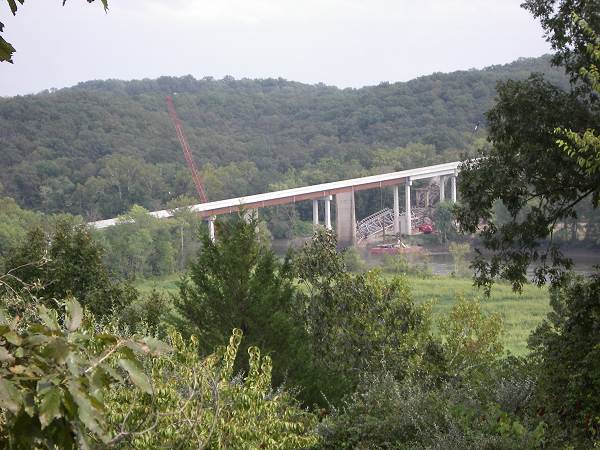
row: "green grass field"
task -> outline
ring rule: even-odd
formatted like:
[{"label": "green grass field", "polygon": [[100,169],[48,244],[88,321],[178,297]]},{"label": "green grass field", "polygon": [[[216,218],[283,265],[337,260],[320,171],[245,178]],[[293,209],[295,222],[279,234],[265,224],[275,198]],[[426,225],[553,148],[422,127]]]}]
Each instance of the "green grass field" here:
[{"label": "green grass field", "polygon": [[178,290],[177,284],[180,278],[181,274],[174,274],[167,276],[158,278],[142,279],[136,281],[135,286],[140,292],[145,293],[149,292],[155,288],[160,291],[164,291],[170,293],[176,294]]},{"label": "green grass field", "polygon": [[[484,294],[472,287],[472,280],[440,276],[425,279],[414,277],[408,277],[413,293],[413,298],[417,303],[435,299],[434,318],[438,318],[449,312],[457,295],[463,295],[469,298],[481,298],[485,313],[499,313],[503,320],[505,349],[516,355],[524,355],[527,351],[526,343],[528,335],[541,321],[549,310],[548,289],[531,286],[525,286],[521,295],[514,293],[507,284],[494,284],[490,298],[485,298]],[[135,286],[142,292],[148,292],[154,288],[176,294],[178,289],[177,285],[180,275],[174,275],[166,277],[138,281]]]},{"label": "green grass field", "polygon": [[508,284],[494,284],[490,297],[486,298],[481,291],[476,290],[472,285],[472,279],[458,279],[440,276],[427,279],[409,277],[409,282],[412,288],[415,301],[420,302],[433,299],[436,303],[433,309],[434,318],[440,317],[449,312],[457,295],[461,294],[468,298],[480,298],[485,312],[490,313],[497,313],[503,318],[504,338],[505,349],[516,355],[524,355],[527,351],[527,339],[529,334],[541,321],[546,315],[549,310],[549,296],[547,288],[538,288],[534,286],[525,286],[521,295],[514,293]]}]

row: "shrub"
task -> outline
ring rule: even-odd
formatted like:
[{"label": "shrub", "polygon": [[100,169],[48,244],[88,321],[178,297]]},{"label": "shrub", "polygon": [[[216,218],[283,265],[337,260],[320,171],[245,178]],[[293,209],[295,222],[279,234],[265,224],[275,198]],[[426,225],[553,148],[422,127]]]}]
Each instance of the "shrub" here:
[{"label": "shrub", "polygon": [[58,221],[52,232],[47,236],[41,228],[31,230],[21,245],[13,251],[11,257],[7,260],[6,267],[10,268],[7,283],[15,290],[22,292],[23,286],[34,287],[36,296],[43,300],[47,306],[53,307],[55,299],[62,299],[72,295],[85,307],[98,317],[110,315],[114,310],[121,310],[137,297],[137,292],[129,285],[112,281],[102,259],[103,249],[93,238],[88,228],[69,219],[63,219]]},{"label": "shrub", "polygon": [[430,305],[414,305],[406,280],[398,277],[388,281],[375,269],[362,274],[352,274],[346,270],[342,255],[336,251],[336,238],[331,232],[321,231],[295,255],[294,262],[296,273],[303,287],[298,293],[298,305],[303,305],[303,316],[309,335],[310,353],[320,377],[320,388],[330,402],[335,404],[346,394],[352,393],[362,372],[384,368],[387,363],[400,378],[412,370],[416,362],[421,359],[429,341],[430,327]]},{"label": "shrub", "polygon": [[[511,369],[516,367],[515,363],[499,365],[499,357],[502,350],[498,340],[500,323],[497,317],[487,317],[482,314],[478,303],[458,299],[450,315],[440,326],[443,343],[430,342],[417,369],[401,379],[390,370],[382,370],[362,375],[356,391],[345,399],[342,406],[325,419],[319,427],[322,449],[453,449],[460,450],[468,448],[487,449],[527,449],[540,448],[545,438],[545,425],[536,421],[527,420],[522,404],[529,401],[532,390],[524,371],[518,370],[516,376]],[[508,391],[521,395],[512,404],[505,402]]]},{"label": "shrub", "polygon": [[[238,329],[233,332],[227,347],[220,347],[215,353],[203,358],[196,338],[184,339],[179,333],[171,331],[168,341],[174,352],[147,359],[145,363],[157,394],[154,400],[127,389],[112,390],[107,397],[111,422],[115,426],[126,421],[130,427],[140,428],[153,427],[153,433],[132,435],[131,439],[123,443],[123,448],[144,449],[169,448],[192,449],[202,448],[225,449],[297,449],[310,447],[317,443],[317,436],[315,432],[316,416],[300,408],[290,393],[281,388],[273,392],[271,385],[271,359],[267,356],[262,357],[257,347],[249,347],[249,370],[246,376],[234,373],[234,364],[242,338],[242,331]],[[151,412],[157,408],[161,413],[154,418]]]},{"label": "shrub", "polygon": [[367,269],[367,265],[356,248],[352,247],[348,247],[348,248],[344,250],[343,255],[344,263],[347,270],[351,272],[362,272]]},{"label": "shrub", "polygon": [[529,345],[539,363],[539,381],[537,393],[538,412],[550,425],[549,430],[557,441],[557,445],[574,442],[583,447],[591,447],[593,439],[597,439],[600,432],[600,345],[600,275],[596,274],[585,280],[574,278],[563,285],[552,289],[550,301],[552,309],[546,320],[536,328],[529,338]]},{"label": "shrub", "polygon": [[4,448],[22,449],[39,448],[89,448],[93,441],[100,442],[108,448],[130,434],[124,423],[118,433],[107,422],[107,405],[104,395],[108,390],[120,385],[142,397],[150,397],[153,390],[136,354],[154,352],[161,347],[156,340],[148,338],[124,338],[108,333],[95,333],[93,321],[83,321],[83,310],[77,301],[71,298],[64,302],[66,315],[60,321],[56,311],[39,304],[36,319],[23,325],[19,316],[11,318],[4,313],[0,312],[0,409],[1,413],[0,442]]}]

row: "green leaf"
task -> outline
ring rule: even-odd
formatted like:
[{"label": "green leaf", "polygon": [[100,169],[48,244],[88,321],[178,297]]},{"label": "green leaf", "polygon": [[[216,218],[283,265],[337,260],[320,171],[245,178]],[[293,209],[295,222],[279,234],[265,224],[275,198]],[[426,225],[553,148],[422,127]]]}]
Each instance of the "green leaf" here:
[{"label": "green leaf", "polygon": [[62,338],[57,338],[48,344],[44,350],[44,354],[56,360],[60,364],[64,364],[70,352],[70,348],[68,343]]},{"label": "green leaf", "polygon": [[39,419],[43,430],[56,418],[60,418],[62,415],[60,405],[61,407],[61,400],[60,389],[56,387],[51,388],[46,390],[45,391],[42,397],[39,409]]},{"label": "green leaf", "polygon": [[76,352],[70,352],[67,357],[66,359],[66,363],[68,368],[71,375],[75,377],[79,376],[80,367],[81,363],[81,359]]},{"label": "green leaf", "polygon": [[101,333],[97,335],[96,334],[95,339],[98,341],[107,344],[114,344],[118,341],[117,337],[111,334],[105,333]]},{"label": "green leaf", "polygon": [[69,393],[77,406],[77,413],[80,421],[91,431],[101,436],[105,436],[100,423],[103,418],[100,412],[95,409],[87,395],[78,382],[73,381],[68,384]]},{"label": "green leaf", "polygon": [[39,305],[38,310],[39,316],[42,321],[46,327],[53,331],[57,331],[60,329],[57,318],[56,313],[43,305]]},{"label": "green leaf", "polygon": [[0,378],[0,409],[6,409],[15,415],[18,413],[21,407],[22,399],[22,395],[16,388],[13,383],[3,378]]},{"label": "green leaf", "polygon": [[145,392],[151,394],[152,392],[152,388],[149,379],[143,371],[141,364],[137,360],[131,359],[119,359],[118,363],[120,367],[127,371],[133,383]]},{"label": "green leaf", "polygon": [[[127,349],[130,349],[138,353],[146,353],[149,351],[148,347],[141,343],[129,340],[125,344],[126,347],[121,348],[121,353],[125,353]],[[135,357],[132,353],[128,352],[128,357],[131,359]]]},{"label": "green leaf", "polygon": [[121,384],[124,380],[123,377],[114,368],[107,365],[106,364],[103,368],[110,377]]},{"label": "green leaf", "polygon": [[0,36],[0,62],[4,62],[5,61],[10,63],[14,62],[12,60],[12,55],[15,51],[14,47]]},{"label": "green leaf", "polygon": [[22,344],[22,338],[15,333],[14,331],[10,331],[10,332],[4,334],[4,338],[10,343],[14,345],[19,346]]},{"label": "green leaf", "polygon": [[109,387],[111,381],[111,377],[103,367],[96,367],[93,372],[90,378],[90,387],[92,391],[100,391],[101,389]]},{"label": "green leaf", "polygon": [[49,337],[42,334],[34,334],[25,338],[25,344],[28,346],[38,346],[49,342],[52,338]]},{"label": "green leaf", "polygon": [[78,329],[81,324],[83,316],[83,310],[80,304],[74,298],[70,298],[66,300],[66,309],[68,316],[66,322],[66,326],[69,331],[74,331]]}]

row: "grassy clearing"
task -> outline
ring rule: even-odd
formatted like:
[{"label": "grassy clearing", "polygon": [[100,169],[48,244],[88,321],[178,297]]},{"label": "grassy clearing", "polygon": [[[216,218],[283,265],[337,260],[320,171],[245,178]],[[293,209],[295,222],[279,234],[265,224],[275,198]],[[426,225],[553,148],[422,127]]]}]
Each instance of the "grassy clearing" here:
[{"label": "grassy clearing", "polygon": [[494,284],[490,298],[485,298],[482,292],[475,289],[472,285],[472,280],[439,276],[427,279],[409,277],[409,282],[413,290],[413,295],[416,302],[421,302],[433,299],[436,303],[433,309],[435,318],[442,317],[449,312],[457,295],[463,295],[468,298],[481,298],[485,313],[498,313],[502,317],[504,326],[504,340],[505,348],[515,355],[524,355],[527,351],[526,344],[528,335],[541,321],[546,315],[549,310],[549,297],[547,288],[538,288],[534,286],[525,286],[521,295],[514,293],[508,284]]},{"label": "grassy clearing", "polygon": [[178,294],[178,288],[177,283],[179,282],[181,275],[179,274],[166,275],[168,276],[146,279],[141,279],[137,280],[134,284],[137,289],[142,293],[147,293],[155,289],[169,293]]},{"label": "grassy clearing", "polygon": [[[521,295],[513,292],[508,284],[497,284],[493,287],[490,299],[485,297],[482,292],[473,288],[471,279],[462,278],[454,278],[443,276],[436,276],[426,279],[409,276],[408,280],[413,290],[413,298],[417,303],[435,299],[435,304],[433,310],[435,318],[440,318],[449,312],[457,295],[463,295],[469,298],[480,298],[482,302],[486,313],[497,313],[501,315],[504,325],[504,341],[506,349],[516,355],[524,355],[527,351],[526,344],[528,335],[541,321],[546,315],[549,310],[548,289],[531,286],[525,286]],[[150,292],[153,288],[175,294],[178,292],[177,283],[180,277],[179,273],[165,277],[136,281],[136,287],[142,292]]]}]

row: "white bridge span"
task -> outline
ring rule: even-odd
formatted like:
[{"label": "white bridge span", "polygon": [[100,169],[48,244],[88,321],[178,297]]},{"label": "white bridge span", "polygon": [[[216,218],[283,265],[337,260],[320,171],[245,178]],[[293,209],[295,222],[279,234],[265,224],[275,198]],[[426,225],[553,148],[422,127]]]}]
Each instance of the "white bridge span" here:
[{"label": "white bridge span", "polygon": [[[323,200],[325,204],[325,227],[331,228],[330,202],[335,195],[337,207],[337,216],[338,240],[356,242],[356,223],[354,211],[354,192],[357,191],[390,186],[394,188],[393,228],[396,233],[410,234],[412,229],[411,220],[411,186],[413,181],[431,178],[441,179],[439,195],[440,201],[445,199],[445,179],[451,178],[451,199],[456,202],[456,182],[460,163],[458,161],[407,170],[289,189],[258,194],[210,202],[184,207],[208,219],[212,234],[214,217],[221,214],[229,214],[243,209],[248,210],[309,200],[313,201],[313,215],[313,222],[318,225],[318,201]],[[88,223],[92,227],[100,229],[119,224],[122,219],[113,218]],[[404,185],[405,191],[404,219],[406,223],[400,224],[400,210],[398,190],[399,185]],[[176,210],[161,210],[148,213],[154,218],[171,218]]]}]

